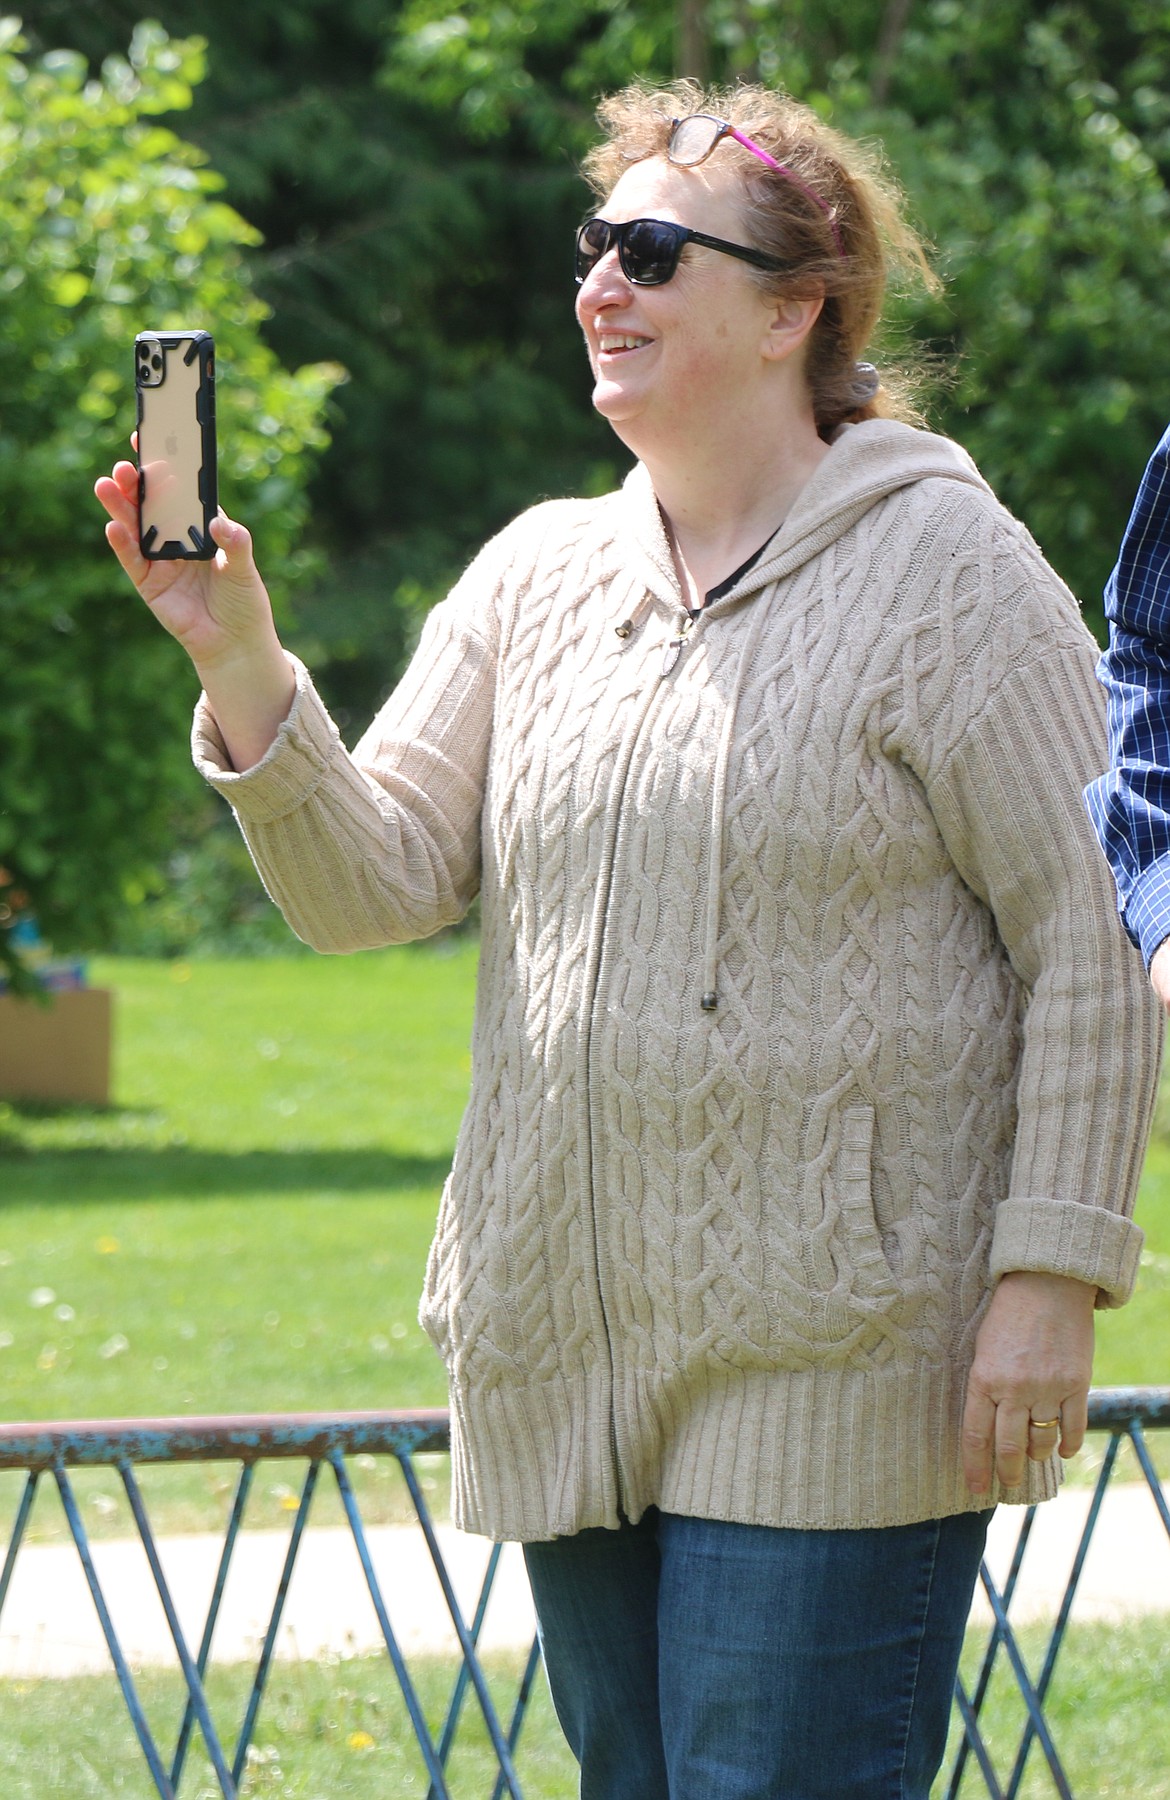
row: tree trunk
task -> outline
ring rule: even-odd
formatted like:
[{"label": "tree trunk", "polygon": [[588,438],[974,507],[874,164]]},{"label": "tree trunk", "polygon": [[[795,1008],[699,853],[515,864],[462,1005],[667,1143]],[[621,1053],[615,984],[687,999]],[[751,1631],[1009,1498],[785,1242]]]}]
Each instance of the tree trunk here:
[{"label": "tree trunk", "polygon": [[704,0],[678,0],[676,35],[677,48],[676,57],[678,74],[706,83],[709,78],[709,48],[706,28]]},{"label": "tree trunk", "polygon": [[913,0],[888,0],[876,49],[872,87],[873,100],[880,105],[886,102],[901,39],[909,17]]}]

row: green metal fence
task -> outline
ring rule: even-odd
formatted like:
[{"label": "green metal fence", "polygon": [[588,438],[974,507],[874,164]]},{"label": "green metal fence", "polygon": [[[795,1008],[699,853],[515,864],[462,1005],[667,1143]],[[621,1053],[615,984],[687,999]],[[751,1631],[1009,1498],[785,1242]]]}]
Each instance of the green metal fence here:
[{"label": "green metal fence", "polygon": [[[236,1798],[268,1681],[290,1584],[322,1479],[334,1486],[363,1571],[392,1673],[410,1721],[430,1800],[451,1800],[447,1770],[460,1725],[470,1704],[481,1715],[495,1761],[490,1800],[524,1800],[514,1757],[539,1658],[534,1642],[504,1719],[492,1699],[479,1651],[483,1622],[499,1569],[499,1546],[492,1549],[475,1606],[467,1617],[459,1606],[414,1458],[450,1449],[447,1413],[430,1411],[0,1425],[0,1469],[24,1472],[0,1577],[0,1623],[40,1482],[50,1481],[58,1492],[125,1704],[159,1797],[174,1800],[180,1793],[194,1731],[200,1732],[223,1800]],[[1130,1443],[1170,1546],[1170,1512],[1152,1460],[1146,1434],[1170,1427],[1170,1389],[1095,1390],[1090,1399],[1090,1429],[1108,1433],[1108,1444],[1062,1596],[1051,1623],[1038,1675],[1030,1674],[1011,1615],[1028,1552],[1043,1532],[1044,1508],[1022,1511],[1010,1569],[999,1586],[985,1563],[980,1577],[993,1616],[977,1676],[969,1690],[959,1682],[955,1702],[963,1730],[945,1777],[948,1800],[985,1793],[992,1800],[1015,1800],[1030,1759],[1042,1758],[1059,1800],[1075,1800],[1045,1708],[1084,1567],[1123,1444]],[[431,1732],[393,1621],[394,1600],[378,1573],[348,1464],[355,1457],[392,1458],[401,1470],[421,1551],[433,1566],[459,1648],[458,1667],[442,1726]],[[86,1531],[72,1474],[85,1466],[116,1470],[170,1630],[185,1692],[172,1747],[165,1751],[147,1721]],[[247,1556],[246,1518],[257,1464],[274,1459],[306,1464],[281,1572],[240,1724],[226,1735],[213,1719],[204,1684],[228,1575],[236,1556]],[[189,1641],[181,1625],[136,1473],[143,1465],[224,1462],[236,1465],[234,1497],[199,1642]],[[981,1727],[992,1674],[1003,1658],[1023,1699],[1023,1722],[1006,1764],[997,1768]]]}]

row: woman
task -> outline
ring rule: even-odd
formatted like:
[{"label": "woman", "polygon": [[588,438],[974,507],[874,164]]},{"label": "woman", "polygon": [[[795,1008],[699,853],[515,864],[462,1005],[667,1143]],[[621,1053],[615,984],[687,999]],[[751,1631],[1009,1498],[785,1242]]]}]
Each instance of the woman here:
[{"label": "woman", "polygon": [[891,262],[922,263],[890,191],[859,152],[794,103],[754,87],[711,96],[683,83],[663,94],[633,87],[601,107],[607,138],[589,161],[602,209],[577,238],[577,311],[595,378],[594,403],[639,460],[620,494],[536,506],[489,544],[430,620],[409,672],[350,758],[302,670],[278,645],[245,530],[221,517],[215,567],[146,568],[136,552],[131,465],[98,483],[114,551],[203,678],[195,756],[236,811],[267,885],[297,931],[323,951],[349,950],[433,933],[483,894],[483,933],[471,1094],[440,1212],[421,1315],[451,1375],[455,1515],[465,1527],[525,1543],[550,1679],[588,1800],[849,1800],[888,1794],[924,1800],[942,1755],[954,1669],[991,1506],[1049,1496],[1085,1428],[1094,1306],[1125,1300],[1141,1243],[1129,1214],[1156,1072],[1158,1025],[1120,931],[1079,795],[1103,747],[1091,642],[1066,591],[957,446],[908,425],[863,355]]}]

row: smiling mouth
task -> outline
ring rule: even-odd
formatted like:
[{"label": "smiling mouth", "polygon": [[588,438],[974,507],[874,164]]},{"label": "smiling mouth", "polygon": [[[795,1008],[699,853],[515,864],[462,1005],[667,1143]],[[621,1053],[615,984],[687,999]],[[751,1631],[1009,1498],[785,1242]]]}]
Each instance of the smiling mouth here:
[{"label": "smiling mouth", "polygon": [[598,352],[602,355],[620,354],[645,347],[653,342],[652,338],[631,334],[606,334],[598,338]]}]

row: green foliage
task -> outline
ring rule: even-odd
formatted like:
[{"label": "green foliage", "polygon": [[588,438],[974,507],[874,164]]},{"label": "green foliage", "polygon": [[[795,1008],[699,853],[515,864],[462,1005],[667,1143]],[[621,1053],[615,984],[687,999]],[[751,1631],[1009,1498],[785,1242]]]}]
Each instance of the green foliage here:
[{"label": "green foliage", "polygon": [[641,75],[670,75],[675,9],[662,3],[633,6],[622,0],[512,0],[512,4],[474,3],[453,11],[446,0],[408,0],[394,20],[391,49],[381,77],[388,90],[399,95],[423,93],[434,110],[453,115],[473,138],[488,142],[516,135],[544,160],[583,154],[596,134],[593,111],[596,95]]},{"label": "green foliage", "polygon": [[1100,597],[1145,459],[1165,427],[1170,401],[1170,320],[1163,299],[1170,270],[1170,8],[1163,4],[1117,9],[1101,1],[1041,7],[1023,0],[985,0],[976,6],[933,0],[904,37],[884,112],[848,82],[840,89],[848,123],[879,129],[937,245],[948,288],[946,307],[916,322],[958,356],[957,381],[940,421],[966,444],[999,494],[1026,522],[1082,601],[1091,624],[1102,628]]},{"label": "green foliage", "polygon": [[112,954],[151,957],[198,957],[309,954],[262,888],[246,846],[233,818],[209,792],[186,816],[176,835],[179,843],[161,868],[125,885],[125,908],[114,924],[108,947]]},{"label": "green foliage", "polygon": [[[133,424],[132,340],[145,325],[211,324],[221,347],[222,490],[225,504],[251,519],[280,604],[306,571],[297,543],[310,453],[324,444],[321,412],[339,371],[321,365],[287,373],[259,336],[266,306],[252,291],[242,253],[257,235],[222,198],[202,155],[158,122],[158,115],[186,106],[204,65],[200,44],[172,42],[155,26],[136,31],[128,59],[109,59],[100,81],[89,80],[84,57],[59,50],[35,62],[23,55],[14,20],[0,24],[0,360],[0,511],[6,521],[0,555],[0,862],[8,873],[6,911],[32,910],[58,947],[98,944],[121,906],[125,885],[150,867],[168,833],[178,798],[196,791],[183,746],[193,687],[184,658],[137,603],[103,544],[92,480],[124,454]],[[0,932],[0,962],[13,960]]]}]

